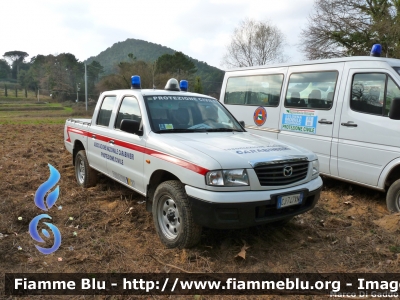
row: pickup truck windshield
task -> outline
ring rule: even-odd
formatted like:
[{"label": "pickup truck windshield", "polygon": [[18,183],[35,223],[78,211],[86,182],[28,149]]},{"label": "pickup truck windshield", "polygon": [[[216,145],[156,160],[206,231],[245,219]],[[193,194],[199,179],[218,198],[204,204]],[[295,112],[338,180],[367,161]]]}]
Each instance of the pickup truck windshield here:
[{"label": "pickup truck windshield", "polygon": [[163,96],[143,96],[149,111],[148,115],[153,131],[157,133],[192,132],[219,132],[244,131],[238,123],[226,109],[216,100],[201,97],[191,96]]}]

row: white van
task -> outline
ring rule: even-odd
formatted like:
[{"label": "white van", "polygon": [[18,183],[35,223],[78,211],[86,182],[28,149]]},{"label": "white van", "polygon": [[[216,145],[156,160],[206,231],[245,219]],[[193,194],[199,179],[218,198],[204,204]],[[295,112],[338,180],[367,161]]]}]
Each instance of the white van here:
[{"label": "white van", "polygon": [[270,137],[307,148],[318,155],[321,174],[383,191],[388,190],[386,202],[389,211],[400,211],[400,122],[398,100],[392,99],[400,97],[400,60],[395,59],[365,56],[322,60],[288,64],[243,68],[226,71],[220,99],[238,120],[243,120],[248,131],[258,135]]}]

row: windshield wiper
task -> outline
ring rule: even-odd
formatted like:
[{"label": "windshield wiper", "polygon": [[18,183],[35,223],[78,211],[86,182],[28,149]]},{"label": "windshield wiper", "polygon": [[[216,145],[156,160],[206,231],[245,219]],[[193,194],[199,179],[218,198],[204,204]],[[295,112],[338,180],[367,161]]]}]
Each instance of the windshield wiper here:
[{"label": "windshield wiper", "polygon": [[206,132],[206,130],[204,129],[165,129],[161,130],[155,131],[155,133],[180,133],[197,132]]},{"label": "windshield wiper", "polygon": [[212,129],[207,129],[207,132],[243,132],[243,130],[241,130],[230,128],[210,128]]}]

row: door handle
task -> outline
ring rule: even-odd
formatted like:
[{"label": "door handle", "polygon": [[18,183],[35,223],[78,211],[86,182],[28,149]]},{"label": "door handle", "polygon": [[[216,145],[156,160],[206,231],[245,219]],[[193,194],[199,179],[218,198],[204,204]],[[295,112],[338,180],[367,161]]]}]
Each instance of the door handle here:
[{"label": "door handle", "polygon": [[348,123],[341,123],[342,126],[353,127],[357,127],[358,125],[351,121],[346,122]]},{"label": "door handle", "polygon": [[323,124],[333,124],[333,122],[331,121],[329,121],[325,119],[322,119],[318,121],[318,123]]},{"label": "door handle", "polygon": [[109,143],[114,144],[114,140],[110,140]]}]

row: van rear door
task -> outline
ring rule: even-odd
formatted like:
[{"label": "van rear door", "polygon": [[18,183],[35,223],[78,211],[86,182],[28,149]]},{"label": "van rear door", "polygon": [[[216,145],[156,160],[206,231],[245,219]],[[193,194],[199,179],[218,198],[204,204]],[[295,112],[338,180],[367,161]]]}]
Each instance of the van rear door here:
[{"label": "van rear door", "polygon": [[321,173],[331,174],[330,167],[332,136],[335,122],[334,121],[341,78],[342,76],[343,63],[332,63],[328,64],[320,64],[297,66],[290,67],[288,71],[288,83],[285,90],[285,98],[280,116],[280,131],[277,139],[301,146],[310,150],[317,154],[319,161]]}]

